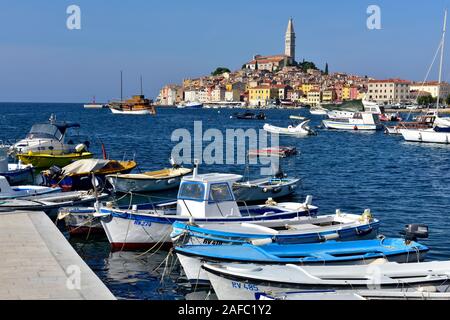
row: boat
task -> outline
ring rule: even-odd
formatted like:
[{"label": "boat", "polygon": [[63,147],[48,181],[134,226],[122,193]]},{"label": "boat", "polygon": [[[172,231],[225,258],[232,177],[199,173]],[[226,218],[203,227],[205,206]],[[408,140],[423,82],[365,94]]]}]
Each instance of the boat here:
[{"label": "boat", "polygon": [[405,141],[412,142],[422,142],[431,143],[450,144],[450,117],[439,117],[440,97],[440,88],[442,81],[442,68],[444,55],[445,45],[445,40],[447,20],[447,11],[446,9],[444,19],[444,24],[441,42],[439,46],[441,52],[439,70],[439,76],[437,93],[436,112],[433,124],[431,128],[420,129],[405,129],[399,130]]},{"label": "boat", "polygon": [[234,115],[229,118],[231,118],[247,120],[264,120],[267,118],[265,114],[262,112],[258,113],[258,114],[251,112],[247,112],[249,111],[242,113],[234,113]]},{"label": "boat", "polygon": [[176,246],[174,250],[189,281],[195,284],[208,284],[208,276],[201,268],[203,263],[211,264],[232,263],[259,265],[284,265],[288,264],[301,266],[306,265],[320,266],[325,265],[364,265],[372,263],[379,259],[401,263],[418,262],[423,261],[429,248],[416,242],[398,238],[383,239],[352,241],[343,242],[329,241],[321,243],[303,244],[283,244],[271,243],[262,245],[244,244],[238,247],[234,245],[192,245]]},{"label": "boat", "polygon": [[387,262],[383,258],[369,265],[317,266],[300,266],[291,264],[279,265],[232,264],[203,264],[202,268],[206,271],[209,279],[219,300],[254,300],[257,293],[264,293],[286,291],[300,291],[306,293],[311,292],[335,290],[344,293],[355,293],[364,292],[364,296],[371,296],[376,299],[449,299],[450,284],[448,280],[450,269],[450,261],[440,261],[405,263]]},{"label": "boat", "polygon": [[366,210],[362,215],[343,213],[339,210],[336,210],[336,214],[330,215],[317,215],[313,214],[290,219],[282,219],[267,221],[262,221],[235,223],[230,223],[226,222],[202,224],[195,223],[175,222],[173,225],[173,230],[171,234],[172,240],[178,244],[213,244],[220,245],[224,244],[265,243],[297,244],[321,242],[331,240],[348,241],[352,240],[373,239],[378,235],[378,230],[380,225],[380,221],[371,215],[370,210]]},{"label": "boat", "polygon": [[7,152],[8,154],[9,147],[0,145],[0,176],[4,176],[10,185],[15,185],[27,183],[32,182],[33,178],[33,167],[30,165],[24,165],[21,163],[8,163],[8,157]]},{"label": "boat", "polygon": [[298,154],[296,147],[268,147],[270,148],[256,149],[249,150],[248,155],[250,157],[275,157],[284,158],[296,155]]},{"label": "boat", "polygon": [[25,185],[13,186],[12,188],[7,180],[4,176],[0,176],[0,200],[10,199],[25,198],[53,193],[61,192],[61,189],[56,187],[57,188],[39,186],[31,185]]},{"label": "boat", "polygon": [[303,118],[304,121],[299,124],[295,126],[290,124],[287,128],[283,127],[279,127],[268,124],[264,125],[263,129],[268,132],[281,135],[303,136],[311,135],[315,135],[315,132],[309,127],[309,123],[310,121],[311,120]]},{"label": "boat", "polygon": [[294,193],[298,186],[300,179],[296,178],[289,178],[280,172],[272,177],[260,178],[260,179],[237,182],[233,184],[233,193],[238,201],[252,202],[259,201],[265,201],[269,199],[275,199],[285,197]]},{"label": "boat", "polygon": [[84,104],[84,108],[87,109],[101,109],[107,106],[105,104],[97,103],[95,101],[95,95],[92,102],[87,104]]},{"label": "boat", "polygon": [[309,110],[310,114],[315,115],[327,115],[328,111],[328,110],[320,106],[316,106],[318,107],[311,107]]},{"label": "boat", "polygon": [[80,146],[80,151],[75,153],[57,154],[53,154],[38,152],[34,152],[30,151],[27,153],[20,154],[16,154],[17,158],[24,164],[27,165],[29,164],[38,169],[47,169],[53,166],[62,167],[66,166],[76,161],[84,159],[89,159],[93,158],[94,154],[85,150],[84,146]]},{"label": "boat", "polygon": [[385,126],[385,133],[390,134],[397,135],[401,135],[401,130],[406,129],[428,129],[432,128],[435,120],[436,114],[434,111],[430,111],[422,115],[418,115],[414,121],[403,121],[399,122],[396,126]]},{"label": "boat", "polygon": [[129,193],[130,192],[151,192],[169,190],[179,187],[182,177],[192,173],[193,169],[184,168],[179,166],[172,162],[172,167],[160,170],[133,174],[111,174],[106,176],[107,181],[111,184],[115,192]]},{"label": "boat", "polygon": [[52,155],[57,155],[70,154],[78,151],[75,151],[83,146],[86,150],[89,146],[89,142],[85,142],[82,144],[75,145],[72,141],[65,143],[66,133],[69,128],[77,128],[81,126],[77,123],[57,122],[55,114],[52,114],[48,123],[42,123],[34,124],[24,140],[23,139],[11,146],[9,152],[13,154],[28,154],[28,152]]},{"label": "boat", "polygon": [[61,169],[57,167],[53,167],[41,173],[45,185],[59,185],[67,191],[70,190],[89,190],[93,188],[91,176],[92,174],[95,176],[97,187],[104,188],[106,184],[106,175],[115,174],[127,173],[134,169],[138,164],[134,161],[122,161],[98,159],[82,159],[65,166]]},{"label": "boat", "polygon": [[135,95],[130,99],[123,101],[119,101],[115,102],[113,101],[109,103],[109,108],[113,114],[136,115],[156,115],[156,110],[149,99],[146,99],[144,95]]},{"label": "boat", "polygon": [[323,125],[328,129],[345,130],[381,130],[382,126],[377,115],[373,113],[365,112],[355,112],[352,118],[346,119],[338,119],[332,120],[328,119],[322,121]]},{"label": "boat", "polygon": [[62,207],[79,206],[92,204],[97,201],[106,199],[109,195],[106,193],[97,194],[91,191],[70,191],[72,192],[56,193],[46,195],[34,196],[30,198],[12,199],[4,200],[0,201],[0,212],[17,210],[36,211],[43,211],[49,214]]},{"label": "boat", "polygon": [[104,234],[104,230],[98,217],[94,217],[95,208],[91,207],[63,207],[58,210],[57,220],[64,220],[64,222],[68,231],[71,236],[82,236],[94,234]]},{"label": "boat", "polygon": [[187,102],[185,105],[186,108],[194,109],[198,109],[203,108],[203,104],[199,102]]},{"label": "boat", "polygon": [[241,179],[242,175],[214,173],[197,174],[197,163],[192,176],[184,176],[181,182],[176,202],[170,202],[157,204],[151,210],[140,210],[136,207],[126,210],[113,208],[112,204],[104,206],[100,206],[97,215],[102,217],[101,221],[113,249],[135,249],[152,247],[156,244],[171,244],[170,234],[172,230],[172,224],[176,221],[203,223],[264,221],[268,220],[285,219],[315,214],[319,208],[311,205],[312,197],[307,197],[306,203],[296,203],[290,202],[274,204],[259,205],[238,207],[232,189],[233,183]]}]

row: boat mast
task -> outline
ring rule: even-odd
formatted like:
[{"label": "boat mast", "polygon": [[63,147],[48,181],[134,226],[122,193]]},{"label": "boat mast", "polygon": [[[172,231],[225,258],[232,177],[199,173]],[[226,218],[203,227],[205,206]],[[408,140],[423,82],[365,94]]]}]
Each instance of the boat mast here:
[{"label": "boat mast", "polygon": [[445,41],[446,28],[447,18],[447,9],[445,10],[444,23],[443,32],[441,44],[441,53],[440,60],[439,73],[439,77],[437,93],[437,103],[436,110],[440,109],[439,108],[440,98],[440,90],[442,78],[442,69],[444,53]]},{"label": "boat mast", "polygon": [[142,97],[143,93],[143,85],[142,82],[143,84],[142,79],[142,74],[140,77],[140,93]]},{"label": "boat mast", "polygon": [[120,98],[121,96],[120,101],[123,101],[123,71],[120,71]]}]

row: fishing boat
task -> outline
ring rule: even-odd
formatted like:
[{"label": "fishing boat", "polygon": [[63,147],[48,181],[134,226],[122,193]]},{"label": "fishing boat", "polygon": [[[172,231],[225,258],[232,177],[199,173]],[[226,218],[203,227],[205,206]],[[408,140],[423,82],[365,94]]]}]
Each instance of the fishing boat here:
[{"label": "fishing boat", "polygon": [[254,202],[257,201],[267,201],[269,198],[274,199],[285,197],[294,193],[298,186],[300,179],[296,178],[289,178],[281,172],[274,176],[254,180],[250,180],[234,183],[233,188],[234,195],[238,201]]},{"label": "fishing boat", "polygon": [[58,210],[57,220],[63,220],[70,235],[75,236],[95,234],[104,234],[104,230],[98,217],[94,217],[95,208],[91,207],[63,207]]},{"label": "fishing boat", "polygon": [[47,187],[31,185],[25,185],[13,186],[12,188],[7,180],[4,176],[0,176],[0,200],[21,198],[37,196],[42,195],[48,195],[46,194],[61,192],[61,189],[56,187],[56,188]]},{"label": "fishing boat", "polygon": [[217,296],[221,300],[254,300],[257,293],[264,293],[286,291],[316,292],[320,290],[326,291],[333,290],[349,293],[355,293],[364,292],[364,295],[376,299],[449,299],[450,284],[448,280],[450,265],[450,261],[439,261],[407,263],[387,262],[383,259],[369,265],[331,266],[300,266],[291,264],[281,265],[268,265],[264,266],[252,264],[203,264],[202,267],[206,272]]},{"label": "fishing boat", "polygon": [[58,193],[54,193],[46,195],[34,196],[30,198],[12,199],[4,200],[0,201],[0,212],[5,211],[23,210],[30,211],[43,211],[49,214],[53,214],[57,208],[73,206],[81,206],[93,204],[94,202],[108,198],[108,193],[103,193],[97,194],[91,191],[70,191],[72,192]]},{"label": "fishing boat", "polygon": [[62,167],[66,166],[73,162],[84,159],[89,159],[93,158],[94,154],[84,150],[86,150],[84,145],[80,145],[78,148],[79,152],[70,153],[62,154],[52,154],[39,152],[35,152],[29,151],[28,153],[20,154],[15,155],[23,164],[27,165],[29,164],[38,169],[47,169],[53,166]]},{"label": "fishing boat", "polygon": [[344,130],[381,130],[382,126],[377,115],[373,113],[367,112],[355,112],[352,118],[346,119],[340,119],[330,120],[332,119],[323,120],[322,122],[325,127],[329,129]]},{"label": "fishing boat", "polygon": [[[204,223],[261,221],[292,218],[300,216],[312,215],[317,213],[317,207],[311,205],[312,197],[308,197],[306,203],[294,203],[290,202],[284,203],[238,207],[232,189],[233,183],[241,179],[242,175],[213,173],[207,174],[197,174],[197,163],[192,176],[183,177],[178,193],[176,202],[163,203],[156,205],[150,210],[139,210],[136,206],[130,210],[116,209],[109,205],[100,207],[97,215],[102,217],[101,221],[113,249],[134,249],[150,247],[156,244],[163,243],[171,244],[170,234],[172,230],[172,224],[176,221]],[[176,205],[176,208],[170,208]]]},{"label": "fishing boat", "polygon": [[249,150],[248,155],[250,157],[275,157],[284,158],[296,155],[298,154],[297,148],[295,147],[269,147],[271,148],[255,149]]},{"label": "fishing boat", "polygon": [[230,118],[240,119],[247,120],[264,120],[267,118],[265,114],[262,112],[258,113],[258,114],[251,112],[245,112],[243,113],[236,113],[232,116]]},{"label": "fishing boat", "polygon": [[230,223],[226,222],[220,223],[197,224],[178,222],[173,223],[173,230],[171,234],[172,240],[178,244],[213,244],[220,245],[224,244],[265,243],[298,244],[321,242],[331,240],[348,241],[353,240],[372,239],[377,236],[380,222],[371,215],[370,210],[366,210],[362,215],[343,213],[337,209],[335,215],[312,215],[289,219],[281,219],[270,221],[261,221],[238,223]]},{"label": "fishing boat", "polygon": [[428,129],[432,128],[436,116],[436,112],[430,111],[422,115],[417,116],[414,121],[400,121],[397,125],[393,126],[385,126],[385,133],[390,134],[397,135],[401,135],[401,130],[406,129]]},{"label": "fishing boat", "polygon": [[[65,143],[66,133],[69,128],[77,128],[81,126],[77,123],[57,122],[55,114],[52,114],[48,123],[41,123],[33,125],[30,131],[25,138],[12,145],[9,151],[13,154],[21,154],[25,155],[30,152],[39,154],[56,155],[69,154],[79,152],[75,150],[80,147],[80,144],[76,145],[71,141]],[[89,145],[88,141],[82,144],[87,149]]]},{"label": "fishing boat", "polygon": [[295,126],[290,124],[287,128],[283,127],[279,127],[268,124],[264,125],[263,129],[268,132],[281,135],[302,136],[315,135],[315,133],[309,126],[310,121],[311,120],[303,118],[304,121],[299,124]]},{"label": "fishing boat", "polygon": [[308,244],[279,244],[273,243],[262,245],[244,244],[238,247],[231,245],[187,245],[175,247],[175,252],[189,281],[196,284],[203,284],[208,283],[208,276],[201,268],[203,263],[211,264],[218,263],[233,263],[259,265],[284,265],[289,264],[302,266],[307,265],[319,266],[324,265],[364,265],[372,263],[378,259],[384,259],[388,261],[403,263],[423,261],[429,248],[416,242],[406,241],[397,237],[391,239],[382,239],[340,242],[332,241]]},{"label": "fishing boat", "polygon": [[21,163],[8,163],[8,155],[7,155],[9,147],[7,146],[0,145],[0,176],[4,176],[10,185],[15,185],[32,182],[33,178],[33,167],[30,165],[24,165]]},{"label": "fishing boat", "polygon": [[106,175],[115,174],[127,173],[134,169],[138,164],[134,161],[122,161],[98,159],[82,159],[74,162],[60,169],[56,167],[53,167],[48,170],[42,172],[41,175],[46,185],[59,185],[66,190],[89,190],[93,188],[91,176],[94,174],[98,186],[95,187],[104,188],[106,183]]},{"label": "fishing boat", "polygon": [[169,190],[179,187],[182,177],[192,173],[193,169],[184,168],[179,166],[172,162],[172,167],[160,170],[133,174],[111,174],[106,177],[107,181],[112,185],[115,192],[129,193],[130,192],[151,192]]}]

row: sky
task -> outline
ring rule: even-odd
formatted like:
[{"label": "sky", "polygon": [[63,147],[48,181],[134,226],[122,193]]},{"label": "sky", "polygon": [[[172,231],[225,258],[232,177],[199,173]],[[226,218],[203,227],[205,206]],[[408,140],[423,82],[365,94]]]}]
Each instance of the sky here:
[{"label": "sky", "polygon": [[[284,35],[289,17],[293,17],[296,36],[296,61],[304,59],[315,62],[322,69],[328,61],[330,72],[344,72],[383,79],[395,77],[423,82],[440,40],[443,22],[444,9],[449,6],[450,0],[421,1],[417,0],[347,0],[343,1],[321,0],[226,0],[128,0],[0,0],[0,101],[13,102],[88,102],[95,94],[97,101],[103,102],[120,97],[120,70],[124,73],[124,97],[140,92],[139,76],[143,76],[144,94],[154,99],[163,85],[170,83],[181,83],[182,79],[209,74],[218,66],[239,69],[256,54],[270,55],[284,53]],[[381,12],[381,30],[369,30],[366,26],[368,5],[379,5]],[[69,30],[65,23],[69,16],[66,12],[68,5],[78,5],[81,10],[81,30]],[[443,80],[450,81],[450,64],[444,60]],[[436,65],[428,79],[437,79]]]}]

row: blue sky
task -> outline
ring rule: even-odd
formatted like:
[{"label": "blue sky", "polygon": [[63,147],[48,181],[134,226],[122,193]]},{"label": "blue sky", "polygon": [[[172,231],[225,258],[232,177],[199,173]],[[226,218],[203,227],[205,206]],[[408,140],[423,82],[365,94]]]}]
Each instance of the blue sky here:
[{"label": "blue sky", "polygon": [[[443,20],[443,12],[449,0],[422,1],[414,0],[348,0],[344,1],[260,0],[174,0],[170,1],[140,0],[121,1],[117,0],[19,0],[0,0],[0,101],[83,102],[96,95],[98,100],[106,101],[120,96],[119,70],[124,70],[124,94],[128,96],[139,92],[139,74],[144,76],[144,94],[154,98],[165,83],[179,83],[185,78],[208,74],[218,66],[238,69],[255,54],[275,54],[283,52],[284,36],[288,18],[293,16],[297,40],[297,60],[312,60],[322,69],[327,61],[331,71],[341,71],[380,78],[399,77],[414,80],[423,80],[439,42]],[[381,7],[382,30],[367,30],[366,25],[366,8],[373,3]],[[71,3],[81,7],[81,30],[67,30],[66,25],[66,9]],[[444,64],[444,79],[450,81],[450,63]],[[430,77],[437,79],[436,67]]]}]

